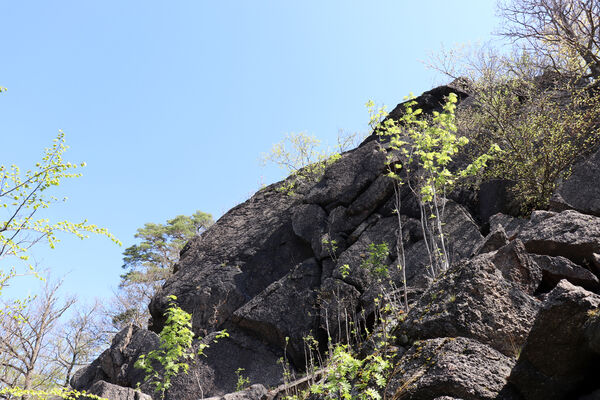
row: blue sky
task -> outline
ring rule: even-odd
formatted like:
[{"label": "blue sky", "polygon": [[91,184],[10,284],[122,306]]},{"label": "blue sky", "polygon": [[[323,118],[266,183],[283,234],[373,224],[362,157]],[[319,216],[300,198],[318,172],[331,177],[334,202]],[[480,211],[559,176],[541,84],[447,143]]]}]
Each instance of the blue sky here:
[{"label": "blue sky", "polygon": [[[365,132],[368,119],[364,104],[369,98],[392,107],[410,92],[419,93],[445,81],[420,63],[442,46],[487,40],[500,22],[494,17],[495,0],[298,1],[101,1],[0,1],[0,84],[9,90],[0,96],[0,164],[32,165],[61,128],[70,147],[65,159],[88,162],[82,178],[62,184],[57,193],[70,199],[47,213],[50,218],[78,221],[84,218],[110,229],[125,245],[120,248],[101,236],[83,241],[66,238],[52,252],[39,245],[31,251],[40,265],[59,277],[69,272],[64,289],[85,298],[108,295],[118,283],[123,249],[134,243],[133,234],[146,222],[162,222],[178,214],[191,214],[198,209],[217,217],[247,198],[261,186],[283,178],[280,170],[260,167],[259,157],[287,133],[305,131],[333,144],[339,129]],[[19,293],[36,283],[23,278],[17,286]],[[15,260],[1,259],[0,268],[7,269]]]}]

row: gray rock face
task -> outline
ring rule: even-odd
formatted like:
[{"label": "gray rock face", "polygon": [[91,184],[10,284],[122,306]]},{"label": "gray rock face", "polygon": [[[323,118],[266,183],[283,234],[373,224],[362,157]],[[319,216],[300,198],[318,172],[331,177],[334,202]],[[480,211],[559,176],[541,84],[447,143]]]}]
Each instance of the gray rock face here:
[{"label": "gray rock face", "polygon": [[[600,219],[597,215],[597,186],[588,183],[583,166],[558,188],[561,206],[553,211],[535,211],[528,221],[497,212],[514,212],[506,182],[491,182],[478,193],[465,189],[451,193],[451,200],[444,200],[444,231],[451,267],[434,279],[428,270],[430,259],[420,218],[422,214],[416,197],[406,185],[400,187],[400,205],[396,200],[393,182],[386,176],[386,143],[379,143],[374,134],[357,149],[344,153],[340,160],[328,166],[320,179],[299,181],[290,197],[279,182],[258,192],[252,198],[228,212],[208,230],[185,245],[175,271],[149,305],[152,316],[151,331],[134,328],[119,333],[108,350],[87,367],[76,373],[71,384],[79,390],[116,390],[114,396],[139,396],[130,389],[144,380],[143,372],[132,367],[139,356],[157,347],[169,295],[176,295],[180,306],[191,315],[197,350],[202,342],[211,346],[190,363],[189,373],[175,376],[165,400],[230,399],[267,399],[266,387],[282,387],[283,369],[277,361],[285,355],[293,374],[304,368],[304,336],[311,335],[323,351],[328,339],[347,341],[352,329],[371,332],[359,350],[361,356],[373,351],[378,333],[392,331],[396,336],[393,375],[386,390],[388,398],[455,400],[486,399],[538,399],[591,398],[599,387],[591,373],[600,362],[600,325],[598,296],[565,282],[563,278],[589,289],[600,290]],[[374,300],[385,293],[384,303],[403,298],[405,275],[410,312],[393,314],[388,325],[371,330],[379,312]],[[386,243],[390,252],[382,261],[390,273],[384,278],[374,276],[362,265],[369,257],[369,245]],[[427,111],[438,110],[452,87],[442,87],[424,94],[417,102]],[[235,394],[238,367],[254,386]],[[220,329],[226,329],[231,336],[213,342]],[[391,119],[403,113],[401,105],[390,114]],[[395,249],[400,231],[403,252]],[[152,395],[152,388],[145,382],[141,390]],[[586,199],[580,202],[574,189],[580,189]],[[400,208],[401,231],[394,209]],[[588,161],[597,163],[598,153]]]},{"label": "gray rock face", "polygon": [[493,254],[485,254],[451,269],[436,282],[431,285],[409,312],[404,323],[397,328],[400,332],[413,339],[422,339],[463,336],[486,344],[507,356],[514,357],[526,339],[540,302],[525,293],[519,283],[509,282],[493,264]]},{"label": "gray rock face", "polygon": [[497,250],[502,247],[509,243],[507,235],[503,227],[501,226],[497,226],[478,244],[474,251],[474,255],[481,254]]},{"label": "gray rock face", "polygon": [[576,210],[582,213],[600,216],[600,186],[596,183],[600,181],[600,149],[589,157],[573,167],[571,175],[565,180],[559,184],[551,200],[550,206],[553,211],[562,211],[568,209]]},{"label": "gray rock face", "polygon": [[549,400],[571,398],[572,392],[587,379],[597,383],[597,368],[598,357],[589,348],[584,327],[590,319],[590,312],[597,310],[600,305],[600,297],[566,281],[562,280],[548,295],[535,321],[522,350],[517,364],[511,373],[510,380],[526,400],[543,399]]},{"label": "gray rock face", "polygon": [[340,205],[348,206],[359,194],[385,170],[386,156],[377,142],[373,141],[363,146],[348,154],[328,168],[322,180],[315,185],[306,196],[306,202],[320,205],[330,210]]},{"label": "gray rock face", "polygon": [[440,338],[417,342],[405,353],[398,363],[388,385],[386,392],[388,398],[404,398],[416,400],[428,400],[444,396],[472,400],[511,398],[511,394],[506,380],[510,373],[514,360],[485,345],[472,339],[460,338]]},{"label": "gray rock face", "polygon": [[583,214],[572,210],[568,210],[560,213],[540,212],[535,212],[527,226],[522,230],[518,237],[524,244],[527,251],[535,254],[565,257],[578,264],[591,263],[593,259],[593,253],[600,253],[600,218]]},{"label": "gray rock face", "polygon": [[517,236],[517,235],[528,222],[526,219],[518,218],[513,217],[502,213],[499,213],[492,216],[489,221],[490,225],[490,232],[494,231],[500,227],[505,231],[507,237],[511,240]]},{"label": "gray rock face", "polygon": [[285,347],[287,342],[287,352],[294,365],[304,366],[304,343],[303,338],[309,335],[315,335],[319,326],[317,300],[321,277],[321,268],[315,259],[309,259],[301,264],[286,276],[273,284],[236,311],[233,318],[233,322],[240,327],[249,331],[277,347]]},{"label": "gray rock face", "polygon": [[497,250],[492,257],[492,261],[495,266],[508,281],[515,283],[526,293],[533,294],[539,286],[542,280],[543,275],[539,265],[532,261],[531,256],[525,252],[524,244],[517,239],[509,244]]},{"label": "gray rock face", "polygon": [[[158,333],[162,328],[163,321],[162,316],[168,304],[168,295],[177,295],[182,308],[194,315],[194,328],[197,334],[204,334],[207,330],[218,329],[232,314],[238,308],[273,282],[281,278],[302,260],[312,257],[313,253],[311,246],[295,234],[291,221],[291,208],[299,202],[298,197],[290,196],[276,190],[276,184],[260,191],[249,200],[233,209],[221,218],[200,237],[193,239],[182,254],[176,273],[168,280],[149,306],[153,319],[152,329]],[[215,311],[218,316],[219,323],[214,325]]]}]

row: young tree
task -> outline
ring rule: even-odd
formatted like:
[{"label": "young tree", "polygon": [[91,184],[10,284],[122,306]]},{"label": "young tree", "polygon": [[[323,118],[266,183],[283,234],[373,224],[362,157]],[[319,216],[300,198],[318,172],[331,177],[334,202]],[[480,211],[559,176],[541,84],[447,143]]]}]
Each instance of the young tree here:
[{"label": "young tree", "polygon": [[143,228],[138,228],[135,238],[142,239],[140,243],[128,247],[123,254],[124,268],[128,271],[121,276],[119,290],[115,295],[114,305],[119,312],[112,314],[112,321],[114,326],[119,329],[132,322],[140,326],[146,326],[149,316],[147,306],[152,297],[168,277],[173,273],[173,269],[179,258],[179,254],[184,245],[195,236],[201,233],[214,223],[211,215],[197,210],[192,216],[179,215],[163,224],[146,223]]},{"label": "young tree", "polygon": [[50,336],[58,324],[61,317],[75,302],[75,298],[69,296],[62,301],[59,294],[62,281],[52,283],[46,281],[42,294],[38,297],[25,301],[4,302],[2,307],[4,311],[0,317],[0,359],[2,363],[2,375],[0,375],[0,382],[4,385],[12,388],[17,387],[26,390],[50,388],[58,378],[59,371],[56,365],[50,361],[52,356]]},{"label": "young tree", "polygon": [[[63,160],[63,155],[67,148],[63,131],[59,132],[51,147],[46,148],[39,162],[32,168],[24,172],[17,166],[0,164],[0,260],[9,259],[26,262],[31,246],[44,241],[53,249],[59,241],[59,233],[63,232],[84,239],[91,233],[103,235],[120,245],[119,241],[108,230],[84,221],[75,223],[66,220],[54,222],[43,216],[44,211],[60,200],[52,194],[53,189],[61,184],[63,180],[80,176],[76,169],[85,166],[85,163],[76,164]],[[50,362],[50,351],[49,336],[61,317],[73,304],[74,298],[58,299],[57,293],[60,283],[47,284],[41,297],[9,301],[0,298],[0,398],[19,398],[26,399],[30,397],[45,398],[52,395],[67,399],[79,395],[73,391],[66,391],[56,387],[45,391],[34,391],[36,387],[45,388],[55,380],[59,373],[55,365]],[[13,265],[7,269],[3,264],[0,268],[0,294],[14,277],[24,273]],[[37,275],[33,267],[29,265],[30,273]],[[7,89],[0,87],[0,93]]]},{"label": "young tree", "polygon": [[55,383],[67,388],[74,372],[79,368],[89,364],[109,342],[105,324],[102,319],[102,304],[96,300],[91,306],[80,306],[71,311],[70,319],[54,330],[51,341],[51,349],[48,360],[58,369],[58,379]]},{"label": "young tree", "polygon": [[83,239],[90,233],[105,235],[118,244],[120,242],[106,229],[92,224],[88,224],[86,220],[78,223],[63,221],[52,223],[46,218],[33,218],[41,211],[48,208],[60,200],[50,194],[50,189],[60,184],[61,180],[82,176],[74,171],[78,168],[85,166],[85,163],[75,164],[63,160],[62,155],[68,148],[65,143],[64,133],[60,131],[52,146],[45,149],[43,156],[33,169],[28,170],[23,174],[18,166],[12,165],[8,166],[0,165],[0,205],[4,210],[3,217],[0,221],[0,258],[11,256],[17,256],[23,259],[27,259],[27,250],[40,241],[45,240],[52,249],[59,240],[57,236],[57,232],[65,232]]},{"label": "young tree", "polygon": [[[51,147],[45,149],[41,159],[33,168],[23,172],[15,164],[7,166],[0,164],[0,229],[0,259],[11,257],[26,261],[29,257],[28,252],[31,247],[43,240],[52,248],[59,242],[58,233],[62,232],[74,235],[82,239],[87,238],[89,233],[104,235],[120,246],[120,241],[106,229],[90,224],[86,220],[76,223],[65,220],[52,223],[48,218],[38,218],[38,215],[60,200],[51,193],[53,188],[60,185],[63,180],[81,176],[75,169],[85,166],[85,163],[76,164],[63,160],[63,155],[67,148],[64,133],[61,130]],[[23,273],[14,267],[8,268],[0,267],[0,294],[9,281],[17,275]],[[35,273],[31,264],[29,269]]]},{"label": "young tree", "polygon": [[600,78],[600,2],[596,0],[508,0],[499,2],[500,13],[508,23],[504,25],[503,35],[517,41],[524,41],[530,50],[537,54],[543,55],[549,59],[556,71],[571,71],[578,75],[596,79]]}]

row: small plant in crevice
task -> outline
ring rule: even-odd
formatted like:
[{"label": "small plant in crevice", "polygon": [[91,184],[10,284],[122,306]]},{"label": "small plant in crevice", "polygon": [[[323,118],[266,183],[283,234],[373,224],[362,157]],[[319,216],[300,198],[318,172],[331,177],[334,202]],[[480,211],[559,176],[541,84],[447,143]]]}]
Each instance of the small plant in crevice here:
[{"label": "small plant in crevice", "polygon": [[327,234],[322,237],[321,242],[321,243],[325,248],[326,249],[329,256],[333,261],[337,261],[337,256],[338,244],[336,240],[330,238],[330,234]]},{"label": "small plant in crevice", "polygon": [[237,378],[236,387],[236,391],[241,391],[245,389],[249,386],[250,382],[249,378],[244,376],[243,373],[246,370],[243,368],[238,368],[235,372]]},{"label": "small plant in crevice", "polygon": [[[166,323],[159,335],[160,341],[159,348],[139,357],[135,364],[136,368],[143,369],[146,373],[145,381],[150,383],[163,400],[167,391],[171,386],[171,379],[179,373],[187,373],[189,369],[189,361],[194,359],[195,355],[204,355],[204,350],[210,346],[205,343],[200,343],[197,352],[193,352],[193,345],[194,334],[192,330],[191,315],[179,307],[176,303],[177,297],[172,294],[169,298],[169,305],[166,311]],[[215,340],[228,336],[227,332],[223,330],[217,334]],[[161,366],[155,369],[156,364]]]},{"label": "small plant in crevice", "polygon": [[389,255],[389,246],[385,243],[378,244],[370,243],[368,249],[368,253],[369,255],[367,259],[362,262],[361,267],[367,269],[374,278],[380,281],[384,279],[389,277],[389,267],[385,262]]}]

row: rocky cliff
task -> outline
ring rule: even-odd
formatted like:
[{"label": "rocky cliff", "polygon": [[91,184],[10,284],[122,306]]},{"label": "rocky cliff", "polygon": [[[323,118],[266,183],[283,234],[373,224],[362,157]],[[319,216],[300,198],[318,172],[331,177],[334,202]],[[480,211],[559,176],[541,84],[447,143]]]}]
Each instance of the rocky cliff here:
[{"label": "rocky cliff", "polygon": [[[387,243],[390,251],[384,263],[397,265],[396,238],[401,233],[405,251],[409,312],[394,320],[393,366],[382,395],[390,399],[600,399],[600,391],[600,295],[600,151],[580,162],[553,196],[550,211],[535,211],[528,220],[511,217],[505,182],[486,183],[478,192],[456,191],[445,201],[445,228],[452,267],[434,280],[427,273],[428,257],[420,224],[420,211],[413,194],[406,188],[401,194],[402,233],[398,230],[393,184],[385,175],[387,145],[372,136],[357,148],[342,155],[318,180],[300,182],[293,197],[281,190],[281,181],[259,191],[252,198],[229,211],[210,229],[184,246],[176,271],[151,302],[152,330],[130,327],[116,336],[110,349],[74,376],[71,386],[116,400],[147,397],[130,389],[141,383],[141,391],[153,396],[152,388],[143,382],[143,373],[132,366],[139,355],[156,347],[169,295],[177,295],[179,305],[193,316],[193,330],[209,348],[191,364],[189,373],[177,376],[165,397],[170,400],[187,400],[221,396],[227,399],[263,399],[281,396],[284,369],[280,360],[285,357],[293,374],[300,377],[306,366],[306,336],[312,336],[313,349],[326,353],[328,337],[347,341],[349,324],[362,331],[372,329],[376,316],[374,300],[381,292],[390,293],[402,287],[402,274],[391,267],[391,282],[381,283],[361,267],[371,244]],[[416,100],[426,113],[437,110],[453,88],[444,86],[423,94]],[[238,367],[254,386],[235,395]],[[226,328],[230,336],[213,343],[216,332]],[[349,274],[339,271],[342,265],[349,265]],[[391,114],[392,118],[404,109],[399,106]]]}]

